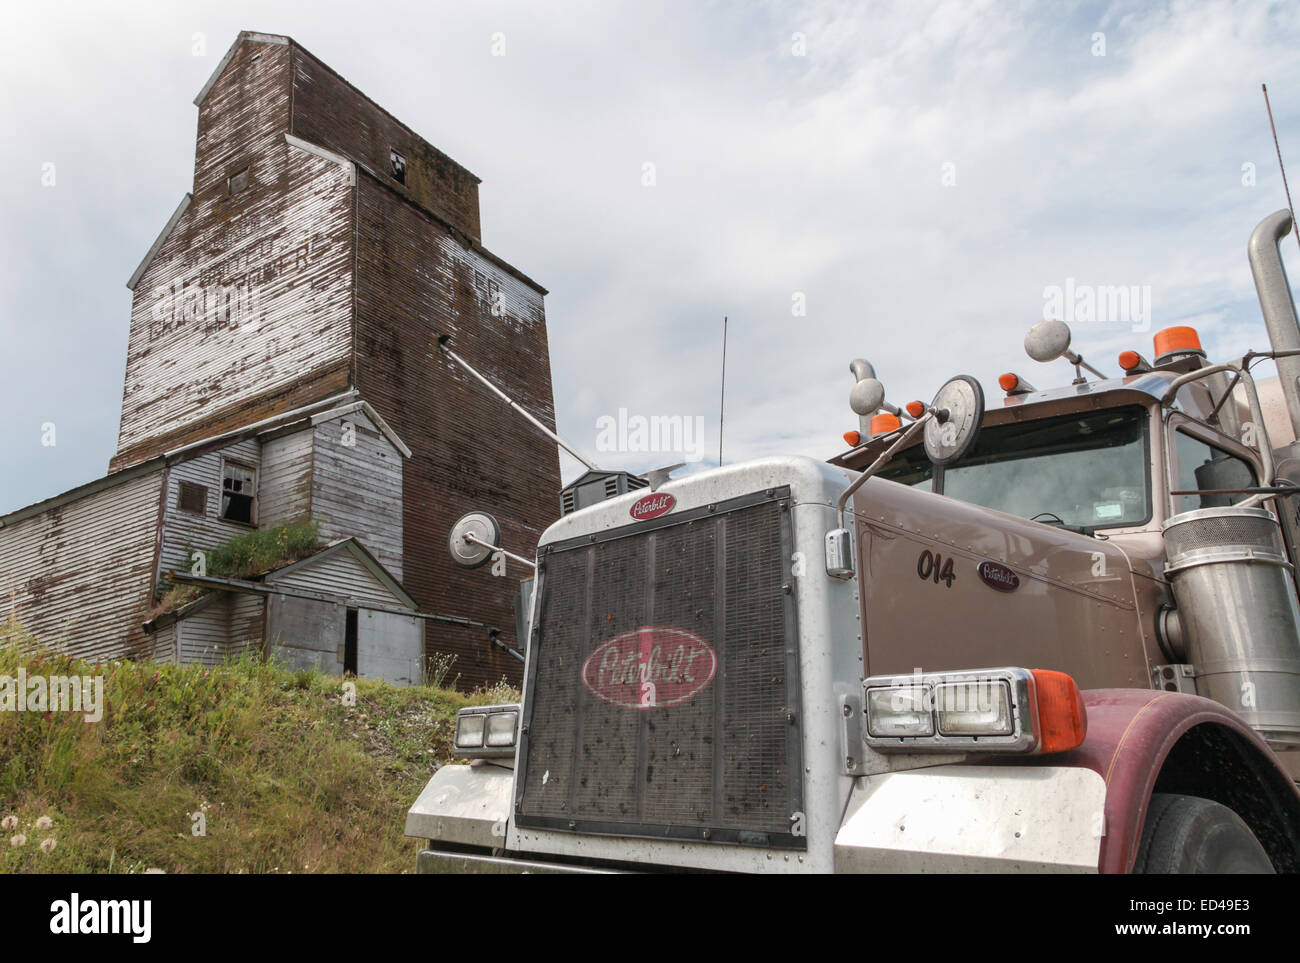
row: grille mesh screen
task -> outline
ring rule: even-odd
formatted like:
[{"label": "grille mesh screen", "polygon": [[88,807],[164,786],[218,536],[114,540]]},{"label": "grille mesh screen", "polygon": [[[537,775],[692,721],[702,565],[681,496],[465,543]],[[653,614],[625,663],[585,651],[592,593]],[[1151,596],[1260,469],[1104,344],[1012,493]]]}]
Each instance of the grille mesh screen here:
[{"label": "grille mesh screen", "polygon": [[[792,815],[802,809],[793,597],[784,591],[791,537],[785,490],[770,496],[754,496],[712,513],[692,513],[633,528],[634,534],[556,546],[545,554],[528,686],[528,725],[520,774],[519,825],[575,831],[803,847],[803,838],[791,836]],[[659,681],[657,705],[640,708],[641,666]],[[606,668],[630,665],[630,685],[609,684],[623,668]],[[608,652],[612,646],[628,660],[620,663]]]}]

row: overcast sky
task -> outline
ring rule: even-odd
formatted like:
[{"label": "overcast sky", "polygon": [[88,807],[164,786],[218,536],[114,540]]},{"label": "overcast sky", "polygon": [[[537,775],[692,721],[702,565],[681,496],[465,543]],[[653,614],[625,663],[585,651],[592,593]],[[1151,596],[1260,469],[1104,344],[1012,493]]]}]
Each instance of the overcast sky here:
[{"label": "overcast sky", "polygon": [[[0,513],[102,476],[115,447],[129,320],[128,278],[191,183],[198,92],[240,29],[288,34],[480,178],[484,245],[544,284],[559,431],[603,463],[640,470],[676,460],[671,453],[597,453],[597,419],[619,412],[704,418],[706,463],[716,461],[721,320],[728,315],[726,461],[785,451],[827,458],[843,448],[853,356],[870,358],[894,403],[930,396],[949,375],[971,373],[997,398],[996,375],[1012,368],[1041,387],[1069,380],[1065,362],[1041,367],[1022,354],[1023,332],[1045,313],[1045,288],[1116,285],[1150,289],[1150,320],[1074,320],[1075,347],[1108,372],[1127,346],[1150,355],[1150,332],[1175,322],[1195,323],[1213,358],[1268,347],[1244,254],[1254,223],[1286,204],[1259,85],[1267,82],[1292,183],[1300,183],[1300,4],[919,2],[885,3],[517,3],[343,2],[7,3],[0,15],[0,331],[0,439],[8,456],[0,481]],[[1300,248],[1289,238],[1283,250],[1296,278]],[[56,425],[56,445],[42,445],[43,424]],[[562,455],[566,480],[578,468]]]}]

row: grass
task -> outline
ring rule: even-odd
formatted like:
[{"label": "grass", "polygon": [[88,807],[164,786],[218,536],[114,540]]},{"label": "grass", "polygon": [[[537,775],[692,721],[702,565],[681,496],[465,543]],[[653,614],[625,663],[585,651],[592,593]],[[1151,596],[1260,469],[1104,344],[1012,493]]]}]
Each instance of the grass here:
[{"label": "grass", "polygon": [[[248,579],[309,556],[322,547],[318,523],[309,520],[268,529],[252,530],[232,538],[206,552],[206,575],[223,578]],[[151,618],[177,609],[202,594],[204,589],[193,585],[180,584],[172,586],[162,581],[159,585],[159,601],[150,614]],[[192,558],[194,549],[187,547],[186,558]]]},{"label": "grass", "polygon": [[290,671],[251,656],[216,668],[117,661],[96,667],[43,650],[11,624],[0,627],[0,676],[66,675],[103,676],[104,718],[91,724],[73,712],[0,711],[0,872],[129,873],[156,869],[171,873],[411,872],[420,842],[403,837],[405,813],[435,769],[451,761],[450,739],[457,709],[518,696],[502,686],[469,694],[426,686],[399,688],[380,682],[354,679],[356,705],[346,705],[344,680],[314,672]]}]

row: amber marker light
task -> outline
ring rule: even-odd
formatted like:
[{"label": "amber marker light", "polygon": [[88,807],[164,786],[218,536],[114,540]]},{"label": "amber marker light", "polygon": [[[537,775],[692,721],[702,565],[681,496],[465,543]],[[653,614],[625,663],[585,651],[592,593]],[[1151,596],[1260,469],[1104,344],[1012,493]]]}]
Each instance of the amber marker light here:
[{"label": "amber marker light", "polygon": [[1135,351],[1127,350],[1120,353],[1118,357],[1118,363],[1122,370],[1129,372],[1137,368],[1141,363],[1140,355]]},{"label": "amber marker light", "polygon": [[1161,330],[1155,334],[1153,340],[1155,353],[1158,360],[1173,353],[1194,352],[1204,354],[1197,331],[1193,328],[1186,326],[1174,326]]},{"label": "amber marker light", "polygon": [[1065,673],[1052,670],[1031,670],[1036,692],[1036,714],[1040,735],[1038,753],[1061,752],[1076,748],[1083,743],[1087,729],[1086,712],[1080,690],[1072,677]]},{"label": "amber marker light", "polygon": [[1009,392],[1015,391],[1019,385],[1020,379],[1016,374],[1008,372],[1000,375],[997,382],[1004,391]]},{"label": "amber marker light", "polygon": [[842,436],[845,442],[852,447],[856,447],[861,444],[861,436],[860,431],[852,430],[850,431],[846,431]]},{"label": "amber marker light", "polygon": [[919,399],[906,403],[905,409],[912,418],[918,419],[924,414],[926,407]]},{"label": "amber marker light", "polygon": [[883,412],[873,416],[870,422],[870,431],[873,437],[893,431],[899,428],[901,423],[897,416],[888,412]]}]

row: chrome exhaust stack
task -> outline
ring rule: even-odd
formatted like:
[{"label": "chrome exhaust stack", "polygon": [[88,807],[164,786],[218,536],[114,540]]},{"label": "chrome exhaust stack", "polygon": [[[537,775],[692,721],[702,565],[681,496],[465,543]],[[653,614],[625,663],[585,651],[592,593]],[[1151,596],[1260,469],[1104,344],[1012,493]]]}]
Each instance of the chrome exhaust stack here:
[{"label": "chrome exhaust stack", "polygon": [[1186,644],[1186,658],[1194,665],[1196,694],[1218,701],[1239,713],[1275,749],[1300,747],[1300,606],[1277,517],[1266,509],[1235,506],[1194,510],[1177,515],[1164,523],[1168,563],[1165,569],[1177,604],[1178,623]]},{"label": "chrome exhaust stack", "polygon": [[[1293,222],[1290,210],[1282,209],[1263,219],[1252,232],[1248,245],[1248,257],[1269,338],[1274,352],[1300,350],[1300,325],[1280,252],[1280,243],[1291,231]],[[1300,355],[1275,358],[1280,383],[1295,436],[1300,439]]]}]

